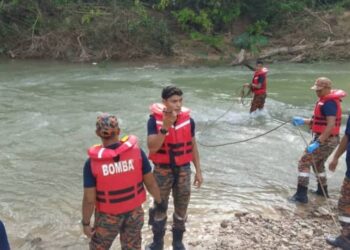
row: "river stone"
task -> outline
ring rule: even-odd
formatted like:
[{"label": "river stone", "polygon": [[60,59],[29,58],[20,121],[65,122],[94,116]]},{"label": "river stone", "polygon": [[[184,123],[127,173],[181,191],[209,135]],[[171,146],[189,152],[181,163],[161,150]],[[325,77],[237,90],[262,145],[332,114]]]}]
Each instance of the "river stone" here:
[{"label": "river stone", "polygon": [[223,220],[220,225],[222,228],[227,228],[230,222],[229,220]]}]

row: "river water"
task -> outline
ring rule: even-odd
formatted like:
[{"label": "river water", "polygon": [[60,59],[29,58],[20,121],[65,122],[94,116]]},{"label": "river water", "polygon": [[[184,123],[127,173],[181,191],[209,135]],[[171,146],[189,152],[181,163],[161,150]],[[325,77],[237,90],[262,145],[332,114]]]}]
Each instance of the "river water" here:
[{"label": "river water", "polygon": [[[250,81],[253,73],[244,67],[180,67],[152,64],[137,65],[123,64],[76,64],[36,61],[0,61],[0,159],[1,163],[0,186],[0,219],[5,222],[11,245],[15,249],[87,249],[88,241],[81,232],[82,169],[86,158],[86,148],[100,141],[94,134],[95,118],[100,110],[118,115],[123,134],[134,134],[138,136],[145,151],[146,125],[148,117],[148,107],[151,103],[160,101],[161,88],[173,82],[184,90],[184,105],[190,107],[196,124],[198,142],[207,145],[229,143],[250,138],[266,132],[275,128],[295,115],[310,117],[316,97],[315,93],[309,89],[317,76],[326,76],[332,79],[336,88],[341,88],[350,93],[350,63],[299,64],[279,63],[269,65],[268,97],[265,111],[252,116],[248,114],[249,107],[241,105],[236,91],[245,82]],[[293,211],[295,205],[287,203],[286,198],[295,192],[297,173],[297,162],[305,146],[304,142],[297,129],[288,123],[277,130],[257,139],[243,143],[218,147],[199,146],[205,183],[201,189],[193,188],[189,212],[188,227],[185,240],[199,240],[205,236],[204,225],[218,225],[222,219],[232,217],[236,211],[257,212],[273,216],[279,207]],[[343,157],[336,173],[328,173],[330,195],[336,198],[346,168]],[[343,103],[344,114],[343,119],[344,125],[350,106],[350,98],[346,98]],[[144,245],[151,240],[151,230],[144,225]],[[312,137],[304,128],[301,134],[308,140]],[[166,243],[169,250],[171,238],[167,230]],[[311,188],[317,184],[313,177],[310,182]],[[148,209],[150,202],[149,198],[144,207]],[[113,249],[120,249],[117,241]]]}]

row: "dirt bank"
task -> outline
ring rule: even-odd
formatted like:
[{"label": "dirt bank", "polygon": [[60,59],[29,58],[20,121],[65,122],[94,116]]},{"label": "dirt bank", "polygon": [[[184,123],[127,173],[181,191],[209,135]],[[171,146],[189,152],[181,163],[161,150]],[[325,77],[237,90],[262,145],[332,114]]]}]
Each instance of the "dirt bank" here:
[{"label": "dirt bank", "polygon": [[[247,52],[245,56],[249,60],[254,60],[259,57],[263,57],[267,61],[271,62],[280,61],[305,62],[320,61],[339,61],[350,60],[350,11],[346,11],[341,13],[329,12],[311,12],[305,11],[297,16],[289,17],[283,25],[273,27],[271,31],[265,33],[269,41],[268,45],[260,48],[260,52],[254,54]],[[224,43],[220,49],[221,52],[216,49],[199,42],[189,40],[185,38],[179,38],[174,46],[174,58],[179,64],[200,63],[228,63],[235,59],[239,51],[232,46],[232,42],[239,33],[237,31],[225,34]],[[233,26],[233,30],[243,31],[249,23],[238,20]],[[280,53],[272,53],[272,55],[264,57],[267,53],[280,49]],[[344,43],[332,43],[335,41],[344,41]]]}]

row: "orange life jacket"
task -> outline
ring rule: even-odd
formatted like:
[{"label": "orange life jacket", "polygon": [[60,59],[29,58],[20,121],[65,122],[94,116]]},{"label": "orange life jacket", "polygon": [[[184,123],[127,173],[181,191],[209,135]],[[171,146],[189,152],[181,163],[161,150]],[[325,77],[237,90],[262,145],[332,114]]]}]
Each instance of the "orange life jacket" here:
[{"label": "orange life jacket", "polygon": [[259,84],[258,80],[260,76],[264,76],[264,80],[262,84],[261,82],[261,87],[259,88],[255,88],[257,87],[252,86],[252,90],[254,94],[258,95],[262,94],[266,94],[267,80],[267,75],[268,69],[265,67],[258,71],[255,71],[252,82],[254,84]]},{"label": "orange life jacket", "polygon": [[[91,147],[88,151],[88,154],[91,160],[91,164],[92,172],[96,179],[96,210],[104,213],[117,215],[131,211],[142,204],[146,198],[146,194],[143,185],[142,160],[140,148],[138,146],[136,136],[129,136],[128,141],[121,141],[121,144],[116,150],[104,148],[100,145]],[[119,158],[115,161],[116,157]]]},{"label": "orange life jacket", "polygon": [[[176,123],[169,128],[168,132],[162,145],[160,149],[155,153],[150,153],[148,158],[155,163],[162,164],[171,164],[170,154],[174,155],[175,165],[178,166],[182,166],[186,164],[191,162],[193,157],[192,154],[193,147],[192,144],[191,125],[190,118],[190,109],[183,107],[177,117]],[[157,126],[158,133],[163,124],[163,111],[165,107],[163,104],[157,103],[150,106],[151,114],[155,117]]]},{"label": "orange life jacket", "polygon": [[337,108],[336,118],[335,125],[332,129],[331,134],[332,135],[334,136],[339,134],[341,123],[342,113],[341,104],[340,106],[341,99],[347,95],[343,90],[332,90],[331,93],[323,97],[319,98],[319,99],[316,103],[312,120],[312,126],[311,128],[313,133],[321,134],[325,129],[327,125],[327,123],[326,116],[323,115],[321,111],[322,106],[328,101],[331,100],[335,101]]}]

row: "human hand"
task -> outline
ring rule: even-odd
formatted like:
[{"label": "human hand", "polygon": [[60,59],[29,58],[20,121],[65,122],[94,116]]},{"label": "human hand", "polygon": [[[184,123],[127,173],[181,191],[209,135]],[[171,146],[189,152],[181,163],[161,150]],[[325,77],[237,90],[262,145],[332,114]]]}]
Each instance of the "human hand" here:
[{"label": "human hand", "polygon": [[305,122],[303,118],[301,117],[296,116],[292,118],[292,124],[295,126],[300,126],[305,124]]},{"label": "human hand", "polygon": [[249,83],[245,83],[244,82],[243,87],[251,87],[251,84]]},{"label": "human hand", "polygon": [[163,127],[167,129],[169,129],[175,122],[177,118],[177,114],[175,110],[171,110],[167,108],[164,108],[163,113]]},{"label": "human hand", "polygon": [[329,166],[329,170],[333,172],[334,172],[336,168],[338,163],[338,159],[334,158],[333,159],[330,163]]},{"label": "human hand", "polygon": [[313,153],[318,147],[319,149],[320,143],[318,140],[315,140],[314,142],[310,144],[307,148],[307,152],[309,153]]},{"label": "human hand", "polygon": [[166,200],[161,199],[161,202],[159,203],[155,202],[155,209],[157,212],[164,213],[167,211],[167,205],[165,201]]},{"label": "human hand", "polygon": [[194,179],[194,180],[193,184],[198,188],[200,188],[203,182],[203,178],[201,172],[196,172]]},{"label": "human hand", "polygon": [[94,228],[89,225],[90,226],[83,226],[83,231],[85,235],[89,238],[91,238],[95,232]]}]

